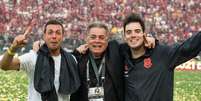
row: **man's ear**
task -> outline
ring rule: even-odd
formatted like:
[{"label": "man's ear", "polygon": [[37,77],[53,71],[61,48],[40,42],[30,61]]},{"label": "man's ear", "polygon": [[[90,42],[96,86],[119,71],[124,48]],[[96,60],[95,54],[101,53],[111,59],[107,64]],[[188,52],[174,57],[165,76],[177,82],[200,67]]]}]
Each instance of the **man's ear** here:
[{"label": "man's ear", "polygon": [[106,40],[108,41],[112,36],[110,32],[106,32]]},{"label": "man's ear", "polygon": [[88,40],[88,36],[87,35],[84,37],[84,40],[87,44]]},{"label": "man's ear", "polygon": [[126,42],[125,35],[125,31],[123,31],[122,36],[124,42]]},{"label": "man's ear", "polygon": [[146,38],[147,37],[147,33],[143,32],[143,34]]},{"label": "man's ear", "polygon": [[45,33],[42,34],[42,39],[45,40]]}]

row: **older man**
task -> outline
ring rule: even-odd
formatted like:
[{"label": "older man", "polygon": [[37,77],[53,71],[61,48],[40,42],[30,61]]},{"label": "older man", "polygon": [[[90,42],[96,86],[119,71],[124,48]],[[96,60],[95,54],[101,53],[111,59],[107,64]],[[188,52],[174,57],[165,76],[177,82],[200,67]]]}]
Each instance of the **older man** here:
[{"label": "older man", "polygon": [[109,37],[109,33],[108,29],[106,25],[101,23],[93,23],[88,26],[87,30],[86,43],[88,44],[89,50],[83,55],[76,52],[73,54],[77,54],[76,56],[78,60],[78,65],[80,72],[81,85],[77,92],[73,93],[71,97],[71,101],[123,101],[124,97],[124,90],[123,69],[123,60],[120,55],[119,52],[119,47],[118,43],[114,41],[110,42],[108,42]]}]

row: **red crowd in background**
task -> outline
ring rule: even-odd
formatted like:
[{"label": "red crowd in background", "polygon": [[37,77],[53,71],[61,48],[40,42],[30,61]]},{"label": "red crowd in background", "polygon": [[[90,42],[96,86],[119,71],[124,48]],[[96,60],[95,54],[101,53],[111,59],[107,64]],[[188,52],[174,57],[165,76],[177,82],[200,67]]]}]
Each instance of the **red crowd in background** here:
[{"label": "red crowd in background", "polygon": [[146,32],[150,33],[154,35],[161,41],[167,44],[172,44],[176,42],[180,42],[190,36],[195,32],[201,29],[201,0],[0,0],[0,33],[2,38],[10,39],[7,37],[13,37],[22,32],[32,18],[36,19],[36,25],[33,30],[34,35],[33,40],[38,40],[43,32],[43,26],[45,22],[49,19],[57,18],[64,23],[65,27],[66,43],[70,42],[72,45],[68,47],[75,47],[78,45],[72,46],[78,39],[78,43],[82,43],[87,25],[93,21],[99,21],[103,22],[108,23],[110,27],[113,34],[117,35],[117,37],[122,37],[120,36],[122,29],[122,20],[127,13],[133,12],[137,12],[141,14],[145,19],[147,28]]}]

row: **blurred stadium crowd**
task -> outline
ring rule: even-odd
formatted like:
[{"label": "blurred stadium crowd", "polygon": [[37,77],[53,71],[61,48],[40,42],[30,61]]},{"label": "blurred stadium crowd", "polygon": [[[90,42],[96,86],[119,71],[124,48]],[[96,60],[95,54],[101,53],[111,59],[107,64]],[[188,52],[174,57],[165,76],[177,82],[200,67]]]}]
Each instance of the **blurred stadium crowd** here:
[{"label": "blurred stadium crowd", "polygon": [[0,51],[5,50],[10,43],[13,38],[18,34],[22,33],[32,18],[36,19],[36,25],[32,31],[33,35],[30,40],[30,44],[21,51],[27,51],[30,49],[32,41],[40,39],[43,32],[43,26],[45,22],[49,19],[53,19],[55,18],[61,21],[65,26],[65,36],[64,45],[69,49],[73,49],[83,43],[84,35],[86,32],[86,26],[91,22],[95,21],[99,21],[107,23],[111,29],[111,34],[113,39],[120,40],[122,31],[122,20],[125,16],[127,14],[131,12],[136,12],[141,14],[145,19],[147,28],[146,32],[151,34],[155,36],[162,42],[166,44],[172,44],[176,42],[181,42],[190,36],[194,33],[201,30],[201,0],[0,0]]}]

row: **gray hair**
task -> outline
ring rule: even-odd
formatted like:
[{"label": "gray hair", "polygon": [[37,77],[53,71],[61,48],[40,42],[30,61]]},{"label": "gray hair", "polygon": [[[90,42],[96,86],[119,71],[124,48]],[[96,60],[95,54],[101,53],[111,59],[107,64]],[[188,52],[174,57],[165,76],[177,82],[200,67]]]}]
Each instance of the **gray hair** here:
[{"label": "gray hair", "polygon": [[108,34],[109,30],[107,24],[99,22],[93,22],[95,23],[90,23],[87,28],[87,32],[88,34],[89,30],[96,27],[97,28],[101,28],[105,29]]}]

